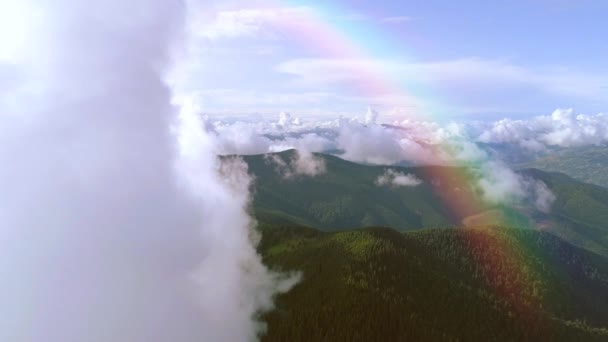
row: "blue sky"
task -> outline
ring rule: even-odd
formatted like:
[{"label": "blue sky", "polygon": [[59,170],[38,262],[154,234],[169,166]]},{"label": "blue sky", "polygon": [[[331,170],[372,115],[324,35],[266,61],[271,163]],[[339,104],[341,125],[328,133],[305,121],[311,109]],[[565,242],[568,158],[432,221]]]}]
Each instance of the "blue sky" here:
[{"label": "blue sky", "polygon": [[[524,117],[549,113],[556,108],[573,108],[578,112],[591,114],[608,110],[608,22],[608,1],[578,0],[453,1],[441,0],[409,1],[251,1],[224,1],[204,5],[194,31],[197,37],[192,44],[196,56],[187,72],[188,91],[196,94],[204,111],[210,114],[276,114],[283,110],[302,116],[361,114],[371,104],[384,114],[414,112],[439,118],[497,119],[503,117]],[[327,30],[337,33],[362,53],[337,55],[319,47]],[[366,82],[392,84],[390,93],[370,93],[357,89]],[[290,26],[297,22],[322,23],[303,37],[293,32]]]}]

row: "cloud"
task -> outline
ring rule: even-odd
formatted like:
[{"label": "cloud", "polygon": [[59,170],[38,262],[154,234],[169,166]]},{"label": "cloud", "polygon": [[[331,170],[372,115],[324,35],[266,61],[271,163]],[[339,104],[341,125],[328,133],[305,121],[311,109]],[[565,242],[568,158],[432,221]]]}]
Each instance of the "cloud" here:
[{"label": "cloud", "polygon": [[517,173],[498,161],[486,161],[478,168],[472,170],[477,173],[477,185],[480,189],[483,197],[486,201],[496,204],[521,204],[527,201],[533,205],[537,210],[547,213],[551,211],[551,206],[556,198],[544,182],[528,177],[523,176]]},{"label": "cloud", "polygon": [[396,130],[389,130],[379,125],[365,125],[355,121],[341,120],[339,128],[339,134],[337,140],[338,149],[345,151],[341,156],[348,160],[365,163],[390,165],[408,159],[414,159],[420,156],[425,156],[428,154],[424,153],[424,148],[414,141],[412,141],[406,137],[400,138],[404,133]]},{"label": "cloud", "polygon": [[533,198],[536,208],[542,212],[547,213],[551,211],[551,207],[556,198],[555,194],[550,190],[544,182],[536,180],[532,180],[531,182]]},{"label": "cloud", "polygon": [[[260,153],[275,152],[296,148],[303,151],[336,153],[342,158],[355,162],[379,165],[443,165],[467,167],[474,173],[471,186],[478,188],[484,200],[494,204],[519,205],[527,203],[544,212],[549,210],[555,197],[544,183],[524,177],[512,170],[501,161],[493,146],[483,146],[480,142],[488,143],[489,139],[481,139],[494,124],[477,123],[465,124],[461,123],[441,124],[430,122],[407,120],[382,123],[378,112],[369,111],[356,117],[325,121],[311,120],[302,120],[299,125],[279,125],[289,121],[286,115],[280,115],[278,121],[250,123],[215,124],[217,140],[221,142],[239,132],[238,139],[244,139],[259,147],[253,149]],[[538,148],[534,143],[543,145],[534,135],[545,136],[550,130],[543,129],[537,132],[530,130],[518,135],[507,130],[496,136],[506,139],[498,141],[516,149]],[[307,172],[297,171],[294,161],[284,160],[277,156],[269,156],[279,172],[288,179]],[[411,179],[398,177],[389,173],[380,179],[380,183],[387,184],[394,179],[408,185]],[[233,153],[239,154],[248,149],[241,146],[251,146],[246,143],[239,147],[233,144]],[[554,114],[560,121],[571,122],[572,117],[564,114]],[[516,127],[528,127],[529,123],[521,121]],[[603,125],[602,120],[597,120],[597,125]],[[228,130],[231,134],[224,134],[224,130]],[[231,145],[223,142],[224,147]]]},{"label": "cloud", "polygon": [[549,148],[608,144],[608,126],[605,114],[587,115],[577,114],[572,110],[558,109],[550,115],[533,117],[527,120],[502,119],[494,122],[477,122],[440,124],[432,121],[420,121],[409,119],[385,122],[390,116],[380,116],[376,110],[369,109],[357,116],[334,119],[293,119],[282,113],[277,121],[262,120],[255,123],[239,120],[228,122],[218,119],[208,124],[219,141],[220,154],[248,154],[276,152],[294,148],[314,152],[340,151],[341,158],[357,162],[388,165],[402,163],[422,165],[445,165],[483,161],[498,157],[502,150],[530,157],[551,153]]},{"label": "cloud", "polygon": [[285,112],[281,112],[279,115],[279,119],[277,123],[278,126],[284,128],[288,128],[293,125],[297,126],[301,125],[301,122],[299,118],[292,118],[292,114]]},{"label": "cloud", "polygon": [[298,83],[308,85],[339,84],[357,82],[370,73],[382,79],[392,79],[397,78],[411,84],[423,84],[439,88],[486,92],[490,90],[499,91],[510,87],[525,88],[549,94],[570,96],[583,99],[600,100],[606,95],[602,88],[605,84],[606,75],[591,73],[559,67],[530,68],[502,60],[485,59],[472,57],[441,61],[419,62],[385,59],[322,59],[295,59],[280,63],[275,69],[280,72],[295,76]]},{"label": "cloud", "polygon": [[[156,0],[143,2],[58,0],[27,3],[41,13],[26,41],[31,53],[13,62],[23,73],[20,86],[27,91],[8,92],[0,105],[0,136],[4,137],[0,149],[0,185],[3,194],[0,200],[1,251],[0,274],[7,275],[0,285],[0,341],[252,341],[264,328],[257,320],[259,312],[271,308],[273,294],[287,290],[298,278],[286,278],[268,271],[256,253],[252,220],[248,214],[250,180],[242,162],[220,165],[215,154],[217,142],[194,113],[192,106],[184,105],[178,116],[162,71],[171,68],[171,48],[180,42],[185,6],[180,1]],[[1,13],[7,3],[0,3]]]},{"label": "cloud", "polygon": [[305,151],[294,150],[293,156],[286,159],[280,155],[274,154],[266,155],[266,161],[274,166],[278,174],[280,174],[283,179],[292,179],[301,176],[314,177],[326,172],[326,168],[325,161],[321,158],[316,156],[309,152]]},{"label": "cloud", "polygon": [[492,124],[480,133],[478,140],[482,142],[515,144],[527,149],[536,151],[541,150],[548,146],[554,146],[567,147],[602,144],[608,143],[608,115],[602,113],[595,115],[585,115],[581,114],[575,115],[573,109],[557,109],[549,116],[540,116],[527,120],[519,120],[503,119]]},{"label": "cloud", "polygon": [[413,18],[409,16],[388,16],[390,17],[385,17],[381,19],[381,22],[393,24],[399,24],[409,22],[413,20]]},{"label": "cloud", "polygon": [[[205,255],[193,276],[197,285],[197,299],[203,309],[205,319],[201,318],[200,324],[206,326],[207,338],[211,340],[253,340],[265,329],[261,323],[252,318],[261,311],[272,309],[272,299],[275,293],[287,291],[300,279],[298,274],[288,276],[270,273],[264,266],[255,250],[256,240],[252,241],[254,222],[247,213],[251,199],[249,194],[252,181],[247,172],[247,164],[239,158],[226,159],[220,163],[215,155],[209,152],[214,151],[213,144],[218,143],[206,132],[194,105],[184,103],[179,117],[178,128],[180,151],[177,168],[186,190],[202,203],[208,203],[208,207],[202,209],[201,218],[205,220],[205,225],[201,232],[201,239],[206,242]],[[210,203],[221,204],[221,208],[210,205]]]},{"label": "cloud", "polygon": [[411,174],[405,174],[401,172],[396,171],[392,169],[387,169],[384,174],[380,175],[376,180],[376,185],[381,186],[404,187],[413,187],[421,184],[423,182],[415,176]]},{"label": "cloud", "polygon": [[211,20],[203,21],[194,29],[198,36],[212,40],[223,39],[232,39],[242,37],[277,38],[276,32],[290,25],[296,25],[315,13],[314,9],[302,6],[299,7],[249,8],[234,10],[223,10],[216,12],[214,17]]},{"label": "cloud", "polygon": [[526,191],[519,175],[504,165],[498,162],[492,161],[483,164],[479,170],[481,173],[477,182],[482,191],[482,195],[486,201],[493,203],[509,203],[521,200],[526,196]]},{"label": "cloud", "polygon": [[367,113],[366,111],[364,122],[366,125],[375,124],[379,115],[377,111],[371,108],[371,106],[368,106]]}]

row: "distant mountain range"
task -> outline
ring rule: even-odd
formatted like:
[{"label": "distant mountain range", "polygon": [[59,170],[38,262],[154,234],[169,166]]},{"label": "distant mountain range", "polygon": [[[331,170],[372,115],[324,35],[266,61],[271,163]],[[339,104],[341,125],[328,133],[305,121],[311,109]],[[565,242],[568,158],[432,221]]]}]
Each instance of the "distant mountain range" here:
[{"label": "distant mountain range", "polygon": [[535,168],[547,171],[560,172],[568,175],[580,181],[601,186],[608,188],[608,146],[584,146],[586,147],[569,148],[555,151],[550,154],[531,161],[527,161],[522,163],[514,163],[515,166],[525,168]]},{"label": "distant mountain range", "polygon": [[[298,176],[285,179],[277,172],[276,158],[286,163],[294,158],[294,150],[268,155],[252,155],[243,157],[255,179],[253,209],[256,218],[263,223],[307,226],[326,231],[340,231],[369,226],[384,226],[406,231],[420,228],[469,226],[499,223],[519,227],[531,227],[548,231],[574,244],[599,254],[608,255],[608,189],[578,181],[563,174],[523,168],[520,173],[543,181],[557,198],[548,214],[535,210],[532,205],[515,208],[485,204],[472,189],[454,187],[454,177],[469,177],[466,169],[442,167],[389,167],[396,172],[414,176],[422,182],[418,186],[378,186],[376,182],[386,171],[388,167],[357,164],[327,154],[314,154],[324,165],[324,172],[314,176]],[[461,199],[471,198],[476,204],[455,212],[445,203]]]}]

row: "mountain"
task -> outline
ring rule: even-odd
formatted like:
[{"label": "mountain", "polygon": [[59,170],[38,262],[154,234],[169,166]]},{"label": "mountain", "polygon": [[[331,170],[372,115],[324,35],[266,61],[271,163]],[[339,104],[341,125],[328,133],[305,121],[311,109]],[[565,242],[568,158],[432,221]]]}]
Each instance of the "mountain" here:
[{"label": "mountain", "polygon": [[583,146],[585,147],[569,148],[555,151],[548,155],[534,160],[516,164],[518,166],[524,168],[535,168],[546,171],[559,172],[564,173],[580,181],[601,186],[608,188],[608,157],[608,146]]},{"label": "mountain", "polygon": [[608,341],[608,315],[608,259],[571,245],[548,233],[531,230],[494,227],[421,230],[401,233],[388,228],[372,228],[330,233],[302,227],[274,225],[262,225],[262,240],[259,248],[266,264],[278,271],[302,271],[302,279],[291,291],[276,297],[276,309],[262,316],[268,327],[262,341]]},{"label": "mountain", "polygon": [[[340,230],[369,225],[378,225],[391,226],[400,229],[413,229],[422,227],[450,225],[451,220],[447,218],[447,212],[428,183],[416,187],[395,189],[388,187],[380,187],[375,184],[376,179],[385,172],[385,167],[352,163],[331,155],[315,154],[316,158],[322,159],[327,172],[314,177],[297,177],[290,179],[284,179],[279,175],[273,162],[269,162],[268,155],[252,155],[243,157],[249,166],[249,171],[255,178],[254,206],[256,215],[264,222],[289,222],[316,227],[326,230]],[[295,151],[291,150],[272,155],[287,162],[294,157]],[[424,179],[423,169],[406,169],[413,174]]]},{"label": "mountain", "polygon": [[544,181],[556,197],[549,214],[536,211],[531,203],[515,208],[487,204],[482,201],[479,194],[465,183],[472,178],[469,170],[462,168],[430,166],[426,167],[390,167],[394,172],[415,177],[422,182],[415,186],[378,186],[377,179],[385,174],[388,167],[357,164],[331,155],[317,154],[312,155],[324,165],[325,172],[312,177],[302,176],[282,177],[276,162],[287,164],[296,158],[294,149],[275,154],[242,156],[251,174],[255,177],[253,211],[259,222],[279,224],[294,224],[313,227],[325,231],[338,231],[367,226],[386,226],[405,231],[419,228],[493,224],[500,223],[508,226],[529,227],[546,230],[578,246],[608,256],[608,189],[575,180],[565,175],[532,169],[520,170],[521,174]]},{"label": "mountain", "polygon": [[603,255],[608,255],[608,189],[595,185],[580,182],[560,173],[554,172],[546,172],[535,169],[528,169],[521,172],[543,181],[556,196],[556,200],[552,206],[551,213],[546,218],[547,229],[557,235],[574,244]]}]

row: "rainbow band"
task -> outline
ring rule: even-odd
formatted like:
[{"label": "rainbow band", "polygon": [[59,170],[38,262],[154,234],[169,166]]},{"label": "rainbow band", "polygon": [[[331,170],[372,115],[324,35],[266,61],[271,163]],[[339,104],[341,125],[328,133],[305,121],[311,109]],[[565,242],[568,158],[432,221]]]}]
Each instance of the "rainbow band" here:
[{"label": "rainbow band", "polygon": [[[403,99],[403,105],[408,107],[420,97],[432,98],[428,89],[418,88],[408,89],[408,83],[401,81],[401,75],[392,75],[376,63],[365,63],[361,61],[383,59],[377,52],[394,51],[396,47],[403,47],[402,40],[389,41],[394,35],[383,32],[363,21],[356,21],[341,20],[339,15],[332,14],[350,12],[333,7],[329,2],[323,2],[322,12],[300,11],[295,21],[293,17],[280,20],[276,23],[298,42],[326,59],[335,59],[351,62],[352,71],[357,74],[356,80],[351,86],[360,95],[370,97],[397,96]],[[526,283],[528,278],[518,266],[522,264],[520,257],[512,248],[513,240],[507,241],[504,234],[498,234],[487,228],[484,235],[472,234],[463,234],[463,238],[470,240],[471,251],[486,272],[486,282],[494,291],[496,295],[506,300],[521,318],[521,324],[530,324],[531,310],[541,306],[537,299],[524,296],[531,284]],[[427,179],[437,179],[448,180],[447,186],[436,189],[437,194],[442,200],[445,208],[453,218],[464,218],[487,210],[487,205],[472,191],[464,191],[456,192],[444,189],[472,189],[475,182],[474,175],[461,168],[428,168]],[[433,104],[424,106],[424,113],[410,111],[404,119],[412,119],[422,114],[431,121],[442,122],[441,118],[434,109],[443,107],[433,98]],[[516,221],[505,214],[486,217],[485,225],[498,226],[507,226]],[[294,1],[274,1],[276,7],[296,7],[310,5]],[[511,288],[506,288],[495,280],[501,277],[517,280]],[[497,275],[499,264],[509,266]]]}]

